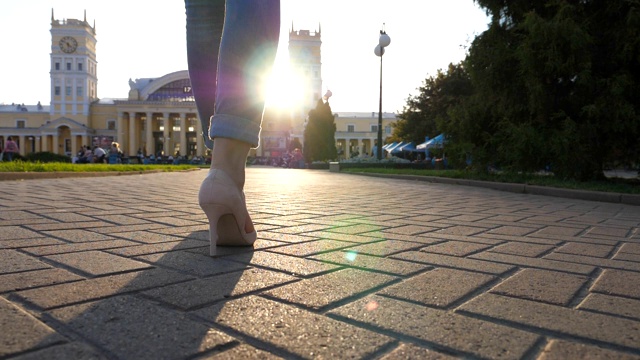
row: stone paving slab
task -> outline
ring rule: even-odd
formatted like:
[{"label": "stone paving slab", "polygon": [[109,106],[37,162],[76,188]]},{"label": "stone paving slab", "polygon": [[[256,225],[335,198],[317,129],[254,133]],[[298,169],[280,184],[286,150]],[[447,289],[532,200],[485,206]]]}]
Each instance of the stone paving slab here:
[{"label": "stone paving slab", "polygon": [[206,171],[83,178],[56,178],[1,182],[0,201],[0,358],[14,359],[432,359],[640,359],[640,206],[499,191],[487,188],[378,177],[366,177],[322,171],[253,167],[247,169],[246,199],[259,235],[254,248],[220,248],[216,257],[208,257],[208,222],[197,204],[197,191]]}]

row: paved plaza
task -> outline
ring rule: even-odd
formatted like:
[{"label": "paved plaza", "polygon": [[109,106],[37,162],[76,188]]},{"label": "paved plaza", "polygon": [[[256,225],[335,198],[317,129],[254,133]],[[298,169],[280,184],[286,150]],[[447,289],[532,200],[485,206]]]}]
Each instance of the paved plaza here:
[{"label": "paved plaza", "polygon": [[247,170],[246,198],[259,234],[254,248],[219,248],[217,258],[208,257],[208,223],[197,204],[197,192],[207,170],[185,172],[82,178],[0,181],[0,359],[453,359],[640,359],[640,206],[504,192],[484,188],[306,170],[252,167]]}]

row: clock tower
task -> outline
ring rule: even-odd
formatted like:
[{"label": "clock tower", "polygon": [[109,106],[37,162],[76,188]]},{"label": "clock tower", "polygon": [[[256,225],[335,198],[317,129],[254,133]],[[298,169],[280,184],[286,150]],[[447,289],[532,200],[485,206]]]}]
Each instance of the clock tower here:
[{"label": "clock tower", "polygon": [[52,39],[50,61],[51,96],[50,109],[51,118],[66,117],[74,120],[82,124],[88,125],[90,104],[97,99],[97,73],[95,21],[93,27],[86,21],[86,10],[83,20],[71,19],[55,20],[52,8],[51,25],[51,30]]}]

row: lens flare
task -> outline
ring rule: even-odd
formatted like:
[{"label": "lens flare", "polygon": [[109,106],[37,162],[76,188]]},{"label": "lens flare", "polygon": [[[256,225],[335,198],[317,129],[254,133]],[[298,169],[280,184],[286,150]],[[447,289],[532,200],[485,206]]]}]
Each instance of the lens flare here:
[{"label": "lens flare", "polygon": [[379,306],[378,302],[377,302],[373,300],[371,301],[369,301],[365,306],[365,310],[371,312],[371,311],[375,311]]},{"label": "lens flare", "polygon": [[350,262],[354,262],[356,260],[357,256],[357,252],[353,251],[349,251],[345,253],[345,259]]}]

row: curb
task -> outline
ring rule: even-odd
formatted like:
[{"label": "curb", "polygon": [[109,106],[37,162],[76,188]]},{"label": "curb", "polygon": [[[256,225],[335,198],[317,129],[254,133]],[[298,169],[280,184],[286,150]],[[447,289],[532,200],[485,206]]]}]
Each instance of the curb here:
[{"label": "curb", "polygon": [[484,181],[447,178],[428,176],[406,175],[395,175],[351,172],[346,174],[374,177],[400,179],[455,185],[470,186],[490,189],[507,192],[547,196],[582,200],[623,204],[627,205],[640,206],[640,195],[608,192],[602,192],[579,190],[555,188],[533,185],[510,183],[497,183]]}]

